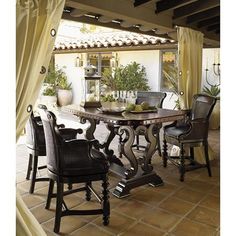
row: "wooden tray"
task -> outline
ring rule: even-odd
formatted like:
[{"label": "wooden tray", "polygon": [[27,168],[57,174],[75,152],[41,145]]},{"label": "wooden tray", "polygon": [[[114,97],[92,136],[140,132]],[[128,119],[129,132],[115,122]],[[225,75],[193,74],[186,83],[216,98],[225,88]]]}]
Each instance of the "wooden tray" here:
[{"label": "wooden tray", "polygon": [[98,110],[105,114],[109,114],[118,115],[122,114],[125,110],[125,109],[118,110],[116,109],[111,109],[101,108],[97,108],[97,110]]},{"label": "wooden tray", "polygon": [[158,111],[157,109],[153,109],[151,110],[136,111],[129,111],[130,113],[135,114],[148,113],[154,113]]}]

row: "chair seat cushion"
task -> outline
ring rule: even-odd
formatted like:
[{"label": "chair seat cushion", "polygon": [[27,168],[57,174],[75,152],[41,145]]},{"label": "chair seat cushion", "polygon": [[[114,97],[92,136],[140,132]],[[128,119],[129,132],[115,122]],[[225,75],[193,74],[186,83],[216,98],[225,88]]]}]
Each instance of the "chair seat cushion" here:
[{"label": "chair seat cushion", "polygon": [[62,176],[79,176],[92,175],[103,174],[107,173],[108,169],[106,165],[104,163],[98,162],[97,163],[93,162],[89,163],[89,166],[87,162],[85,166],[83,162],[82,161],[81,166],[71,167],[73,166],[67,167],[63,170]]},{"label": "chair seat cushion", "polygon": [[165,136],[167,136],[178,139],[180,135],[187,133],[190,128],[190,125],[189,124],[185,124],[185,125],[176,126],[172,127],[169,127],[164,130],[165,134]]},{"label": "chair seat cushion", "polygon": [[[73,148],[72,148],[68,151],[64,152],[64,158],[63,156],[64,161],[63,168],[61,168],[62,172],[60,175],[67,176],[77,176],[90,175],[103,174],[108,172],[108,168],[109,168],[108,164],[102,153],[94,149],[91,150],[92,157],[88,157],[85,151],[82,148],[81,152],[74,152]],[[49,165],[48,167],[51,171],[55,173],[52,168],[51,169]]]}]

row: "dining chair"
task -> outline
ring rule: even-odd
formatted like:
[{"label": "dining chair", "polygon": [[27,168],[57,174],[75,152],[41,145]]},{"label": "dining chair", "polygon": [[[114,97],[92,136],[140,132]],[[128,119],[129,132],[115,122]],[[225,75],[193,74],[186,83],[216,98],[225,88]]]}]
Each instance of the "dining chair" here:
[{"label": "dining chair", "polygon": [[[54,232],[57,233],[60,231],[60,227],[61,217],[71,215],[92,215],[103,214],[103,225],[109,225],[110,206],[109,202],[108,177],[108,162],[103,154],[98,149],[98,141],[96,140],[75,139],[67,140],[63,138],[56,124],[56,120],[54,114],[47,110],[46,106],[40,104],[39,108],[44,130],[46,143],[48,175],[50,180],[46,205],[46,209],[50,208],[51,199],[56,197],[56,207],[54,228]],[[86,191],[86,201],[91,200],[91,194],[92,192],[101,204],[101,208],[97,209],[83,210],[76,210],[68,208],[64,199],[62,198],[65,196],[80,191]],[[102,197],[93,189],[92,184],[93,181],[102,181]],[[76,183],[83,183],[84,186],[74,189],[64,191],[64,184],[73,184]],[[57,186],[56,193],[53,193],[54,185],[55,181]]]},{"label": "dining chair", "polygon": [[[31,113],[30,114],[29,118],[26,124],[25,131],[26,129],[26,145],[29,156],[28,166],[27,170],[26,179],[29,180],[31,176],[31,182],[30,186],[29,193],[34,193],[35,184],[36,182],[45,181],[49,181],[49,178],[41,177],[37,177],[37,171],[43,169],[47,167],[46,165],[38,166],[38,157],[45,157],[46,159],[46,147],[43,127],[42,122],[40,116],[35,116],[33,112],[33,108],[31,104],[27,108],[27,112]],[[65,139],[68,139],[75,138],[77,134],[83,132],[81,129],[77,129],[65,128],[65,124],[58,124],[57,126],[60,130],[61,136],[62,134]],[[32,171],[32,175],[31,175],[31,171]]]},{"label": "dining chair", "polygon": [[[175,165],[179,168],[180,176],[180,181],[184,181],[185,172],[198,168],[202,167],[206,167],[208,171],[208,175],[211,176],[211,171],[208,153],[208,140],[209,118],[216,102],[216,98],[214,97],[203,94],[197,94],[193,96],[192,107],[189,112],[189,116],[185,120],[181,122],[175,122],[164,127],[163,144],[163,151],[162,155],[163,161],[163,166],[166,167],[167,165],[167,160],[171,161]],[[204,153],[206,164],[201,164],[197,163],[194,159],[194,148],[199,146],[204,146]],[[180,149],[179,156],[170,156],[167,152],[168,148],[167,143],[178,146]],[[188,148],[189,150],[189,155],[188,152]],[[188,164],[185,163],[188,161]]]},{"label": "dining chair", "polygon": [[[141,104],[142,102],[146,102],[150,105],[148,106],[153,106],[157,108],[162,108],[164,100],[167,94],[164,92],[156,92],[142,91],[138,91],[137,95],[136,104]],[[158,150],[158,153],[160,157],[161,155],[160,134],[160,130],[162,127],[162,123],[158,123],[156,127],[154,129],[154,133],[156,137],[157,141],[157,146],[156,150]],[[136,144],[133,145],[133,147],[136,147],[138,151],[139,149],[140,148],[145,148],[145,146],[140,145],[139,138],[140,135],[145,135],[142,133],[140,133],[136,135]]]}]

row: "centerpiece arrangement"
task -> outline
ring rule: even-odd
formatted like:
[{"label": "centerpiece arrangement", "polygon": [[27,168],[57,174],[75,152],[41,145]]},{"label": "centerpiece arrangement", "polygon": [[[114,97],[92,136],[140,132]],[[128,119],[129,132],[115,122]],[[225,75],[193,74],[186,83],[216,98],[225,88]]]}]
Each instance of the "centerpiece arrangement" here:
[{"label": "centerpiece arrangement", "polygon": [[102,107],[100,108],[103,112],[122,113],[123,111],[130,112],[134,111],[139,112],[150,110],[149,104],[142,104],[136,105],[137,91],[146,91],[150,90],[146,76],[146,72],[145,67],[136,62],[132,62],[125,66],[118,66],[114,68],[107,69],[106,68],[102,74],[101,85],[101,90],[102,94],[101,97],[101,101]]},{"label": "centerpiece arrangement", "polygon": [[145,102],[143,102],[140,104],[128,104],[125,110],[128,112],[135,113],[141,113],[156,112],[157,110],[158,109],[154,106],[150,106],[149,103],[144,101]]}]

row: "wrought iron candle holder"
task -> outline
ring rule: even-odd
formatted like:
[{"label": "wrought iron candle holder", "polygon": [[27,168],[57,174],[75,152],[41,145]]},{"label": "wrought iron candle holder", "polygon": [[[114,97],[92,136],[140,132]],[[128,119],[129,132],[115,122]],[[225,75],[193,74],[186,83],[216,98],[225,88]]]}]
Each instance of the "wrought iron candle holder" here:
[{"label": "wrought iron candle holder", "polygon": [[214,84],[211,84],[208,79],[208,75],[209,69],[207,68],[205,69],[206,77],[206,81],[208,85],[213,86],[219,86],[220,84],[220,63],[213,63],[213,71],[214,75],[218,77],[218,83]]}]

